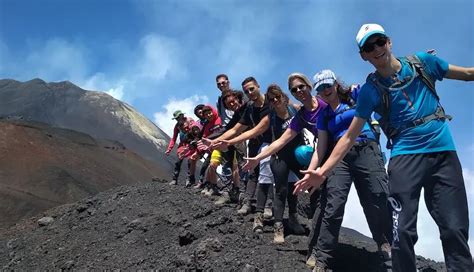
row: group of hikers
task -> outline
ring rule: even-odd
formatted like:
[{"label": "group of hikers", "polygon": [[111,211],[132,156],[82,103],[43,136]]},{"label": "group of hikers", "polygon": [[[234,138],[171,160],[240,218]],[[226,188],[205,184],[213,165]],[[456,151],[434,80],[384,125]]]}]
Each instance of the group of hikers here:
[{"label": "group of hikers", "polygon": [[[304,234],[305,230],[299,221],[297,212],[298,194],[308,191],[311,195],[312,226],[308,239],[307,265],[315,271],[327,271],[333,263],[344,212],[351,185],[354,184],[370,230],[386,269],[404,272],[416,271],[416,260],[414,246],[418,238],[416,229],[419,200],[422,187],[428,210],[439,229],[447,271],[473,271],[473,263],[468,243],[469,223],[467,198],[461,167],[447,121],[452,118],[444,112],[435,88],[435,81],[445,78],[469,81],[474,81],[474,67],[462,67],[450,64],[430,51],[399,58],[392,54],[392,41],[379,24],[365,24],[359,30],[356,40],[361,58],[376,67],[363,85],[345,85],[332,70],[323,70],[315,74],[312,81],[302,73],[291,73],[288,78],[288,90],[299,103],[294,105],[278,84],[270,84],[264,93],[255,77],[247,77],[241,84],[243,92],[232,88],[228,76],[222,73],[216,77],[217,88],[221,91],[216,107],[201,104],[195,107],[196,121],[179,110],[172,117],[177,121],[172,139],[166,152],[170,153],[179,135],[178,159],[171,184],[177,184],[182,161],[187,159],[188,173],[186,187],[194,187],[207,196],[219,196],[215,204],[220,205],[234,201],[241,203],[237,212],[243,216],[255,210],[253,232],[262,233],[265,219],[274,218],[274,243],[285,242],[284,233]],[[380,128],[388,139],[387,148],[391,150],[387,171],[379,142]],[[195,177],[196,161],[205,157],[197,183]],[[286,203],[288,201],[288,224],[284,230],[283,219]],[[303,129],[314,135],[314,142],[308,142]]]}]

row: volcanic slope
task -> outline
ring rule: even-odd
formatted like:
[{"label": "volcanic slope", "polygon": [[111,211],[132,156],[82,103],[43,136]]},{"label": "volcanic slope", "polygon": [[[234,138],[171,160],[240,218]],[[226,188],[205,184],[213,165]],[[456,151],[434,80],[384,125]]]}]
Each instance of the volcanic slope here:
[{"label": "volcanic slope", "polygon": [[97,139],[109,139],[118,141],[144,158],[158,162],[163,172],[172,171],[173,159],[164,154],[169,137],[158,127],[130,105],[102,92],[84,90],[68,81],[47,83],[39,78],[24,82],[4,78],[0,83],[0,116],[18,118],[30,121],[36,121],[46,123],[52,126],[75,130],[88,134]]},{"label": "volcanic slope", "polygon": [[[0,247],[0,262],[6,270],[110,270],[114,269],[133,270],[143,270],[158,269],[168,271],[309,271],[305,264],[306,244],[306,236],[287,235],[283,245],[272,245],[273,232],[270,224],[266,224],[263,235],[252,234],[252,215],[238,217],[234,205],[218,207],[209,199],[202,196],[192,189],[186,189],[181,186],[170,186],[163,181],[118,187],[72,204],[60,206],[14,226],[0,234],[0,243],[5,246]],[[333,271],[379,271],[378,258],[375,252],[375,245],[371,240],[352,230],[343,229]],[[441,271],[442,265],[418,257],[418,271]]]},{"label": "volcanic slope", "polygon": [[155,164],[144,159],[117,142],[96,139],[86,134],[70,130],[50,127],[46,124],[22,121],[0,120],[0,228],[16,222],[22,218],[29,217],[47,209],[60,205],[73,202],[117,186],[142,182],[151,181],[152,177],[166,175]]}]

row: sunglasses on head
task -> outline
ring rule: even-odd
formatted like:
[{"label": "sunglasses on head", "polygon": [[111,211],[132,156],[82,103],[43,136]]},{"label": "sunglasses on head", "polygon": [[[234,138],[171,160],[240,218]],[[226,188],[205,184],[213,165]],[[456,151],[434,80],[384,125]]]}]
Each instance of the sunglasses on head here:
[{"label": "sunglasses on head", "polygon": [[300,84],[296,86],[295,86],[290,89],[290,92],[293,94],[297,92],[299,90],[304,91],[306,87],[306,85],[304,84]]},{"label": "sunglasses on head", "polygon": [[328,88],[330,88],[334,86],[334,84],[330,84],[326,83],[325,84],[321,84],[321,85],[317,87],[316,92],[318,92],[318,93],[323,91]]},{"label": "sunglasses on head", "polygon": [[387,43],[388,39],[388,37],[384,36],[380,36],[382,37],[377,38],[374,42],[370,43],[366,42],[363,46],[362,45],[361,52],[363,52],[369,53],[375,50],[375,45],[382,47]]}]

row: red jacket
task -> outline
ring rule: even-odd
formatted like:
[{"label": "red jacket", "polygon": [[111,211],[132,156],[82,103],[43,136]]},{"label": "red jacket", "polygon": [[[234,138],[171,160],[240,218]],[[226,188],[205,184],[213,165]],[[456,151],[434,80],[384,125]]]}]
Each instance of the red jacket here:
[{"label": "red jacket", "polygon": [[216,109],[214,107],[210,106],[209,107],[211,108],[213,115],[213,119],[209,121],[204,125],[203,132],[203,137],[208,138],[208,137],[219,136],[222,132],[222,121],[218,114]]},{"label": "red jacket", "polygon": [[[186,134],[186,132],[180,130],[177,122],[174,127],[173,133],[173,137],[170,140],[166,153],[169,153],[173,148],[176,142],[178,135],[180,136],[180,144],[184,138]],[[187,124],[191,124],[193,123],[193,119],[189,117],[184,117],[186,118],[185,122],[185,126]]]}]

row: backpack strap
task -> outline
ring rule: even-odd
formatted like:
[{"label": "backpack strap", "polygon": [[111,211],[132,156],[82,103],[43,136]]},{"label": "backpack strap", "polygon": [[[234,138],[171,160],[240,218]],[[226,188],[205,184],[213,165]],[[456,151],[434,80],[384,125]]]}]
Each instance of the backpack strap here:
[{"label": "backpack strap", "polygon": [[416,71],[417,76],[422,80],[431,91],[438,101],[440,100],[435,87],[435,81],[424,68],[424,63],[415,55],[411,55],[404,58],[406,59],[408,63],[412,64]]},{"label": "backpack strap", "polygon": [[[270,114],[270,127],[272,135],[272,142],[276,140],[275,132],[276,126],[276,119],[277,115],[275,110],[272,110]],[[287,108],[288,113],[290,118],[294,117],[297,113],[298,112],[294,106],[290,105],[288,105]]]},{"label": "backpack strap", "polygon": [[401,124],[396,128],[391,126],[389,118],[390,114],[390,107],[391,105],[389,91],[396,91],[381,84],[376,73],[371,73],[367,78],[367,82],[371,82],[379,94],[381,101],[381,107],[374,110],[382,117],[378,121],[388,140],[387,143],[387,148],[391,149],[393,144],[392,141],[397,135],[408,128],[415,127],[433,120],[452,120],[451,116],[446,114],[443,108],[439,102],[439,97],[435,88],[435,81],[426,70],[423,62],[415,55],[411,55],[399,60],[405,59],[414,70],[414,77],[419,77],[432,93],[438,101],[438,106],[435,112],[426,116],[417,119],[412,121],[408,121]]},{"label": "backpack strap", "polygon": [[274,131],[276,127],[276,114],[275,110],[272,110],[270,114],[270,128],[272,135],[272,142],[276,140],[275,133],[275,131]]}]

